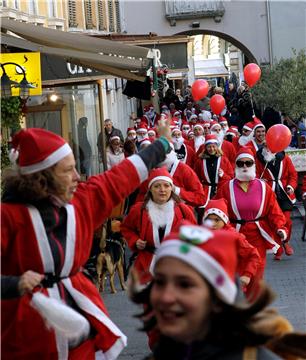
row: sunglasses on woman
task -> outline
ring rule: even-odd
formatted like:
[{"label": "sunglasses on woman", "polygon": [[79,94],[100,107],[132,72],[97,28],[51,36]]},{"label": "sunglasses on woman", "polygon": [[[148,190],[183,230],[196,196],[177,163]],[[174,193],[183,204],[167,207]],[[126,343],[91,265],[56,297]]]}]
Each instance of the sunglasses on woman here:
[{"label": "sunglasses on woman", "polygon": [[247,168],[248,166],[248,168],[253,166],[254,165],[254,161],[250,160],[244,161],[239,160],[237,161],[236,162],[236,166],[239,168],[243,168],[244,166],[245,164]]}]

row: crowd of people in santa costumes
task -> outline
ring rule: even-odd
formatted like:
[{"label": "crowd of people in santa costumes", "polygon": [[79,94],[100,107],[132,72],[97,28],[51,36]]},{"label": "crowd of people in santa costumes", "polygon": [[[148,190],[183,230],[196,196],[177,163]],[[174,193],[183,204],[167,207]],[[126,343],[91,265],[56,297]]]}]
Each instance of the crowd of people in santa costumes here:
[{"label": "crowd of people in santa costumes", "polygon": [[[6,359],[95,359],[95,352],[100,351],[105,359],[116,359],[121,351],[126,345],[126,337],[109,318],[107,311],[95,285],[84,273],[84,266],[89,257],[92,245],[94,230],[101,225],[110,214],[113,208],[125,198],[146,179],[150,170],[163,161],[170,148],[168,140],[162,136],[147,148],[137,154],[130,157],[103,174],[90,177],[86,182],[81,182],[72,150],[63,138],[51,132],[36,127],[18,132],[12,139],[12,151],[9,158],[16,164],[5,175],[1,211],[1,245],[2,277],[1,282],[2,314],[1,318],[2,356]],[[161,130],[170,139],[169,128],[161,126]]]},{"label": "crowd of people in santa costumes", "polygon": [[[144,285],[151,282],[156,252],[170,231],[175,231],[182,219],[210,227],[214,230],[219,226],[237,240],[238,276],[249,300],[255,299],[264,272],[267,250],[272,249],[278,261],[284,251],[288,257],[294,253],[289,243],[292,225],[290,218],[297,182],[297,174],[291,161],[284,153],[271,154],[265,145],[265,127],[257,117],[243,125],[241,135],[236,127],[229,126],[227,119],[203,109],[198,112],[191,101],[185,110],[180,112],[175,107],[164,105],[160,116],[150,104],[144,111],[144,116],[128,129],[124,143],[117,135],[110,137],[109,160],[109,171],[91,178],[81,184],[70,147],[62,138],[40,129],[23,130],[13,138],[12,146],[20,152],[15,171],[6,177],[2,210],[3,216],[2,255],[5,266],[3,299],[6,314],[17,314],[15,318],[7,315],[3,317],[2,333],[6,354],[15,353],[24,355],[24,359],[33,358],[33,353],[45,355],[41,358],[81,359],[85,352],[90,360],[97,349],[102,351],[106,359],[115,359],[125,345],[126,338],[111,321],[94,285],[83,275],[82,270],[90,253],[94,230],[108,218],[116,205],[129,197],[121,229],[123,235],[132,252],[137,255],[133,266]],[[36,294],[44,293],[45,298],[62,299],[84,327],[75,338],[64,337],[56,327],[47,330],[44,326],[45,312],[38,312],[34,299]],[[39,184],[40,194],[32,191],[33,184]],[[31,319],[36,328],[30,327]],[[24,324],[18,326],[20,318]]]}]

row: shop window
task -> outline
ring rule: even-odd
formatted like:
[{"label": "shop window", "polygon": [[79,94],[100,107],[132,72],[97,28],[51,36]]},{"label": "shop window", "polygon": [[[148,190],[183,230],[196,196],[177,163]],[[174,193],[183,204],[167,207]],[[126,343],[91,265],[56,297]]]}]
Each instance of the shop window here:
[{"label": "shop window", "polygon": [[76,0],[68,0],[68,23],[70,28],[76,28],[78,25],[76,19]]},{"label": "shop window", "polygon": [[56,0],[48,0],[48,9],[49,17],[52,18],[56,18],[57,16]]},{"label": "shop window", "polygon": [[37,3],[36,0],[29,0],[28,5],[28,10],[29,14],[34,15],[38,15]]}]

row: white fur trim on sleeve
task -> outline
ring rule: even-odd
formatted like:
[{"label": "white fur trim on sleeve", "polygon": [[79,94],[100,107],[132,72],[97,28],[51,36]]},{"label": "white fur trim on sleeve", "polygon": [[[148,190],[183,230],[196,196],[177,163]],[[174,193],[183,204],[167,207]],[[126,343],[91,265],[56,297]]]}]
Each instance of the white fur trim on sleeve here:
[{"label": "white fur trim on sleeve", "polygon": [[288,188],[294,192],[294,188],[290,185],[288,185],[286,186],[287,190]]},{"label": "white fur trim on sleeve", "polygon": [[176,186],[175,185],[174,193],[179,196],[180,194],[180,189],[181,191],[180,187]]},{"label": "white fur trim on sleeve", "polygon": [[133,155],[127,158],[127,160],[128,160],[133,164],[136,169],[138,173],[139,179],[140,177],[140,182],[142,182],[148,178],[148,170],[144,162],[143,161],[140,156],[136,155]]}]

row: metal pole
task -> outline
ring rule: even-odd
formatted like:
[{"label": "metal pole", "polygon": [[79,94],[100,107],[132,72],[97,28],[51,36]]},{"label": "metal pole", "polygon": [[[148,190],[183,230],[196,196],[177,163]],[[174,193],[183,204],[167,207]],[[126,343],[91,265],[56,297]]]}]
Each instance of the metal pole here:
[{"label": "metal pole", "polygon": [[97,81],[98,87],[98,93],[99,105],[100,121],[101,131],[102,153],[101,151],[102,160],[104,171],[107,170],[106,153],[106,144],[104,126],[103,106],[102,86],[103,80],[99,80]]},{"label": "metal pole", "polygon": [[270,58],[270,67],[272,67],[274,63],[273,52],[272,37],[271,22],[270,5],[270,1],[268,0],[266,0],[267,21],[268,35],[269,56]]}]

